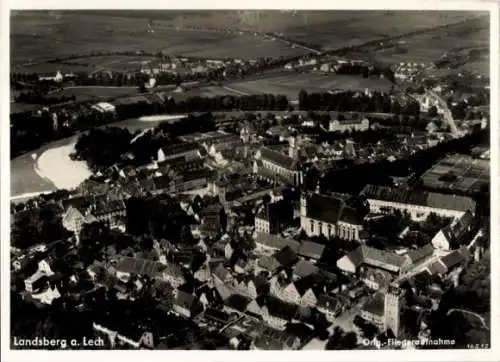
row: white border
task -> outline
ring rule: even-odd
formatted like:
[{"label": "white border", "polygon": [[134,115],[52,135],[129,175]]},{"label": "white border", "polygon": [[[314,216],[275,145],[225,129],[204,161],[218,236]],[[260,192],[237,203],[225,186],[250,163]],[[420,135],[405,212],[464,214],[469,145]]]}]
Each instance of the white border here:
[{"label": "white border", "polygon": [[[370,10],[450,10],[491,11],[490,65],[491,79],[491,209],[492,221],[498,220],[497,200],[499,191],[498,182],[500,176],[498,160],[500,143],[498,137],[500,115],[498,107],[499,95],[499,14],[498,4],[492,2],[450,1],[419,1],[385,0],[371,1],[353,0],[334,3],[318,0],[299,1],[295,0],[276,0],[272,2],[264,0],[254,0],[245,5],[227,0],[219,0],[206,3],[201,0],[184,0],[180,2],[143,0],[139,2],[128,0],[108,0],[104,1],[92,0],[23,0],[15,1],[1,1],[1,37],[0,46],[2,57],[0,76],[2,83],[0,90],[2,97],[0,143],[3,152],[0,153],[1,176],[0,199],[1,211],[0,218],[2,247],[1,252],[1,274],[2,278],[1,301],[1,361],[75,361],[104,360],[111,357],[125,361],[134,361],[141,358],[151,358],[174,361],[194,360],[213,361],[256,361],[279,360],[290,361],[373,360],[396,361],[401,360],[424,361],[436,360],[445,361],[488,361],[500,360],[500,335],[496,321],[500,321],[498,294],[500,287],[498,283],[499,270],[496,266],[500,255],[496,238],[491,238],[492,271],[491,332],[492,349],[488,351],[382,351],[314,351],[272,352],[253,351],[249,353],[231,352],[193,351],[189,352],[175,351],[138,351],[50,352],[45,351],[35,352],[9,351],[10,330],[9,285],[10,268],[9,264],[10,164],[9,152],[10,148],[8,100],[10,96],[7,84],[9,76],[9,9],[89,9],[104,9],[108,8],[121,9],[203,9],[208,5],[213,9],[324,9],[347,10],[361,9]],[[492,222],[491,235],[500,235],[499,224]]]}]

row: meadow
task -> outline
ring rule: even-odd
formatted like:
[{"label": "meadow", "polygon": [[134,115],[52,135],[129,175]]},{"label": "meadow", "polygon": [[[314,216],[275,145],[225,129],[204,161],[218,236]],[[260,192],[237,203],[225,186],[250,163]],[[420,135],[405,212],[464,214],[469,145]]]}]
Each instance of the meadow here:
[{"label": "meadow", "polygon": [[245,94],[266,93],[283,94],[289,97],[290,100],[296,100],[301,89],[309,92],[326,91],[330,90],[357,91],[363,91],[367,88],[374,90],[383,91],[387,92],[392,88],[392,83],[386,79],[370,78],[364,78],[360,76],[317,74],[290,73],[275,77],[252,80],[246,80],[243,82],[236,82],[227,85],[227,89]]}]

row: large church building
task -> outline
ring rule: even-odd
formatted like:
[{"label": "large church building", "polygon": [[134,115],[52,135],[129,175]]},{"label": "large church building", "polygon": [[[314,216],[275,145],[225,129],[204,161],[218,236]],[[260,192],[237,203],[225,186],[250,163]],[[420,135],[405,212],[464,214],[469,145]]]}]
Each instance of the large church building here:
[{"label": "large church building", "polygon": [[349,197],[341,195],[330,196],[317,193],[303,194],[300,201],[300,224],[302,229],[309,236],[316,236],[323,235],[328,238],[333,237],[337,237],[347,240],[360,240],[360,234],[363,229],[363,219],[364,215],[361,215],[356,208],[348,204]]}]

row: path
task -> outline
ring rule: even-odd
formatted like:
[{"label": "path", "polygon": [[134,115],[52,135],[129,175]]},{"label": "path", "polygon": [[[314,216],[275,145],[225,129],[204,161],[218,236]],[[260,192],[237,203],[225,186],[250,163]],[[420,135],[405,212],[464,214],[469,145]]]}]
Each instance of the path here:
[{"label": "path", "polygon": [[459,312],[470,315],[480,320],[480,321],[482,325],[485,330],[489,331],[489,328],[483,317],[477,313],[471,311],[458,308],[452,308],[447,312],[447,316],[448,316],[452,313],[457,312]]}]

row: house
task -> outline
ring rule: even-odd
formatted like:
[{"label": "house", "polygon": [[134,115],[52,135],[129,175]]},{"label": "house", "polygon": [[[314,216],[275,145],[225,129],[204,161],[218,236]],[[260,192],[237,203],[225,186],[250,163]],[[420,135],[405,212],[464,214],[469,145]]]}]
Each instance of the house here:
[{"label": "house", "polygon": [[85,224],[89,224],[98,220],[95,217],[89,213],[83,214],[76,207],[70,206],[65,212],[62,217],[62,224],[65,228],[65,229],[74,233],[78,236],[83,228]]},{"label": "house", "polygon": [[278,263],[279,263],[281,268],[289,267],[296,263],[298,260],[298,256],[290,246],[285,246],[284,248],[274,254],[274,257]]},{"label": "house", "polygon": [[330,121],[329,126],[329,132],[347,132],[356,131],[360,132],[362,131],[366,131],[370,128],[370,124],[369,120],[365,118],[363,119],[343,119],[335,119]]},{"label": "house", "polygon": [[113,105],[109,103],[105,102],[100,102],[96,104],[91,106],[91,108],[101,113],[112,113],[116,111],[116,107]]},{"label": "house", "polygon": [[360,240],[360,234],[363,229],[363,218],[365,215],[361,213],[354,207],[349,205],[347,196],[343,196],[339,195],[335,196],[323,195],[316,192],[311,194],[302,194],[300,201],[300,222],[302,230],[304,230],[308,236],[318,236],[322,234],[327,238],[336,237],[347,240]]},{"label": "house", "polygon": [[200,213],[200,217],[203,228],[205,230],[216,233],[224,233],[227,225],[227,218],[225,210],[222,204],[212,204],[204,208]]},{"label": "house", "polygon": [[277,298],[286,302],[307,307],[313,307],[317,304],[318,294],[317,289],[315,286],[316,280],[312,275],[301,279],[297,281],[286,284],[281,282],[276,278],[271,279],[271,293]]},{"label": "house", "polygon": [[54,76],[39,76],[38,79],[40,81],[52,81],[58,83],[62,82],[64,78],[64,77],[60,71],[58,70]]},{"label": "house", "polygon": [[91,207],[90,212],[98,221],[104,222],[108,222],[111,227],[118,225],[120,218],[124,218],[126,215],[126,206],[124,200],[116,200],[110,199],[105,196],[100,197],[96,197],[94,203]]},{"label": "house", "polygon": [[297,252],[298,255],[305,258],[316,261],[320,260],[326,247],[325,245],[324,245],[309,241],[302,241],[299,249]]},{"label": "house", "polygon": [[269,297],[265,303],[261,308],[261,315],[264,321],[273,328],[280,330],[284,330],[287,323],[293,321],[297,314],[298,307],[292,304],[288,303],[276,298]]},{"label": "house", "polygon": [[337,261],[337,267],[342,271],[346,273],[359,275],[366,285],[375,290],[390,284],[390,282],[399,276],[404,274],[420,263],[432,257],[433,253],[433,248],[428,245],[404,255],[400,255],[387,251],[362,245]]},{"label": "house", "polygon": [[238,294],[234,294],[227,298],[224,302],[224,310],[228,310],[226,311],[231,312],[237,311],[235,312],[245,313],[247,310],[248,305],[252,302],[252,299],[244,295]]},{"label": "house", "polygon": [[174,301],[173,308],[175,312],[187,318],[191,318],[195,316],[200,313],[203,309],[202,305],[195,295],[185,292],[181,290],[177,290],[177,295]]},{"label": "house", "polygon": [[257,250],[277,251],[287,246],[288,246],[293,250],[298,251],[299,247],[300,247],[300,243],[292,239],[284,238],[277,235],[274,235],[262,232],[257,232],[255,239]]},{"label": "house", "polygon": [[385,318],[385,310],[384,305],[385,301],[383,295],[377,294],[365,302],[361,309],[360,314],[361,317],[368,322],[378,327],[380,330],[384,330]]},{"label": "house", "polygon": [[257,267],[258,267],[257,271],[259,271],[259,269],[264,270],[270,273],[270,274],[274,274],[283,266],[277,260],[274,256],[264,256],[258,260]]},{"label": "house", "polygon": [[367,198],[370,206],[370,211],[375,213],[384,212],[389,212],[393,210],[407,211],[413,219],[418,220],[425,219],[431,212],[444,217],[460,218],[467,212],[474,214],[476,205],[475,201],[469,197],[421,191],[415,191],[404,187],[394,188],[384,186],[368,185],[359,193]]},{"label": "house", "polygon": [[53,301],[53,300],[57,299],[61,297],[61,295],[57,286],[50,286],[47,288],[42,292],[36,294],[32,294],[31,297],[38,300],[42,303],[44,304],[51,305]]},{"label": "house", "polygon": [[231,285],[233,284],[234,280],[234,279],[230,271],[223,266],[222,264],[218,264],[212,271],[212,275],[216,283]]},{"label": "house", "polygon": [[304,278],[310,275],[316,274],[318,272],[319,268],[309,261],[302,259],[298,261],[298,263],[294,266],[293,270],[293,274],[294,278],[298,280],[299,279]]},{"label": "house", "polygon": [[474,222],[474,218],[471,212],[467,210],[460,218],[456,218],[451,221],[451,223],[446,226],[442,229],[434,236],[432,240],[432,244],[436,249],[449,251],[450,250],[458,248],[465,237],[470,236]]},{"label": "house", "polygon": [[26,291],[32,293],[37,290],[44,287],[48,282],[48,277],[55,275],[50,266],[46,260],[39,261],[37,271],[32,275],[26,279],[24,281]]},{"label": "house", "polygon": [[131,257],[124,257],[116,264],[116,274],[117,278],[127,281],[131,275],[147,275],[151,278],[158,279],[169,282],[175,288],[184,283],[185,279],[181,269],[177,264],[170,262],[165,264],[163,263],[150,260]]},{"label": "house", "polygon": [[326,318],[329,322],[333,322],[338,315],[344,311],[344,307],[339,299],[333,296],[328,295],[324,294],[319,297],[316,306],[318,310],[324,314]]},{"label": "house", "polygon": [[[293,157],[267,147],[263,147],[257,151],[253,168],[253,172],[259,177],[272,181],[281,180],[296,186],[302,184],[303,179],[303,175],[298,158],[298,154],[294,151]],[[290,145],[291,149],[297,150],[297,147]]]},{"label": "house", "polygon": [[257,298],[258,296],[263,294],[267,294],[268,290],[268,283],[266,279],[259,275],[257,276],[253,276],[247,277],[245,276],[236,281],[235,285],[235,289],[241,294],[245,295],[253,299]]}]

